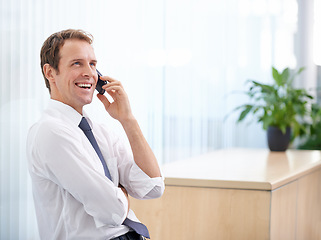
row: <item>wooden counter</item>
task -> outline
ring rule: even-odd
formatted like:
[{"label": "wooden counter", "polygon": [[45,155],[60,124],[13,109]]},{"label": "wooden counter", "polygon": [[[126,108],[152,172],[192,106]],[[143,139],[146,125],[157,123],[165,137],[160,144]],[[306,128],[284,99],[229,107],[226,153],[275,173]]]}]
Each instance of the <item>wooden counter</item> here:
[{"label": "wooden counter", "polygon": [[166,185],[183,186],[209,187],[240,189],[273,190],[315,170],[321,168],[321,151],[311,151],[289,150],[285,152],[270,152],[269,150],[261,149],[252,150],[246,149],[230,149],[228,150],[221,150],[210,153],[183,161],[180,161],[168,164],[162,167],[163,172],[166,178]]},{"label": "wooden counter", "polygon": [[321,151],[289,150],[285,152],[272,152],[260,149],[227,149],[217,151],[183,161],[179,161],[164,165],[162,169],[165,179],[166,189],[162,198],[153,200],[143,201],[131,199],[131,207],[139,218],[149,227],[152,240],[175,239],[180,240],[211,239],[272,239],[310,239],[321,239]]}]

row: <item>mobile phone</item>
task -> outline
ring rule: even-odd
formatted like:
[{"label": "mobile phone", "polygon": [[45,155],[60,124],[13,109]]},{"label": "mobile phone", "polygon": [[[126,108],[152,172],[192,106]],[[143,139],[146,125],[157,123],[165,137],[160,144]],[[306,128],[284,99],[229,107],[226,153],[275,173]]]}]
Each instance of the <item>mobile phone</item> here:
[{"label": "mobile phone", "polygon": [[107,84],[107,81],[101,80],[101,78],[99,78],[103,75],[96,69],[96,71],[98,75],[98,79],[97,84],[95,89],[100,93],[98,94],[102,94],[102,96],[105,92],[105,90],[101,87],[106,84]]}]

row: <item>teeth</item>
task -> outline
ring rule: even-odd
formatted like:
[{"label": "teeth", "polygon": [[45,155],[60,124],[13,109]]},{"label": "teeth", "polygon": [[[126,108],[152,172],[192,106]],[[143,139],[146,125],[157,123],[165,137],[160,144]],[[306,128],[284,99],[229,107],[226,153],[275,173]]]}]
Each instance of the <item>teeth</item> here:
[{"label": "teeth", "polygon": [[80,83],[76,85],[80,86],[78,87],[86,88],[90,88],[91,86],[91,84],[86,83],[88,84],[84,83]]}]

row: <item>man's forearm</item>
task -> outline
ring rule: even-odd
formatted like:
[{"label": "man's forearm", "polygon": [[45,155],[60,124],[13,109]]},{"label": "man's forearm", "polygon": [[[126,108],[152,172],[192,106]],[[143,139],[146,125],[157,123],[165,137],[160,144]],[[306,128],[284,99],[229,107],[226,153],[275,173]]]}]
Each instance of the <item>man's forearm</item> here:
[{"label": "man's forearm", "polygon": [[130,143],[134,158],[134,160],[139,167],[151,178],[156,177],[160,177],[161,175],[158,163],[156,158],[152,150],[144,137],[142,132],[136,119],[132,118],[125,121],[121,123],[125,131]]}]

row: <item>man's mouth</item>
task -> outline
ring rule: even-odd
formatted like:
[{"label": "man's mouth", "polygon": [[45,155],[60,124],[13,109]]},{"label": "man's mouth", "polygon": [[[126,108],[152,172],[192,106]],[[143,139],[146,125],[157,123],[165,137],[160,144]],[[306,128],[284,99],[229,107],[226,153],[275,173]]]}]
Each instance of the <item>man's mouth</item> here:
[{"label": "man's mouth", "polygon": [[88,83],[76,83],[77,86],[81,88],[90,89],[92,86],[92,84]]}]

